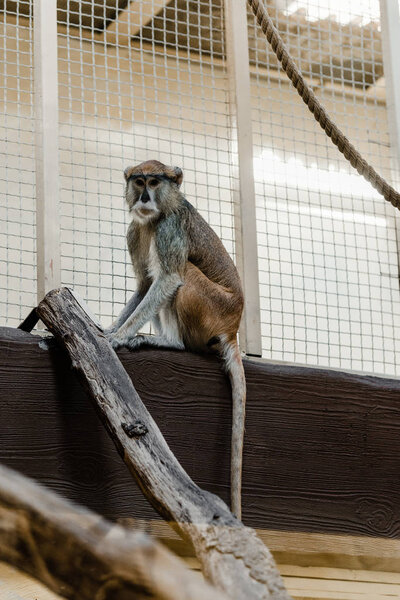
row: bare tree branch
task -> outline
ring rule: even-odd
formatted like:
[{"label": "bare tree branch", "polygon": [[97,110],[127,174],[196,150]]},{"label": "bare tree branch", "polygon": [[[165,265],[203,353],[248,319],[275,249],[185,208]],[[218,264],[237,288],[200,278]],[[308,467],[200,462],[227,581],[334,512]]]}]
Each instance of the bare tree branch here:
[{"label": "bare tree branch", "polygon": [[60,595],[76,600],[101,600],[116,598],[127,600],[205,600],[228,600],[226,595],[212,587],[191,571],[176,556],[143,532],[136,532],[108,522],[98,515],[64,500],[25,477],[0,465],[0,560],[6,561],[32,575]]}]

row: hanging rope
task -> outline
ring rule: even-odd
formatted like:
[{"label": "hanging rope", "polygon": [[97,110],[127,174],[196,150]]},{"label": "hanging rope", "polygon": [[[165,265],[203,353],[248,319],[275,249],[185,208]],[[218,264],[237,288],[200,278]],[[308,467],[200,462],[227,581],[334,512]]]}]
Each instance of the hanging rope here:
[{"label": "hanging rope", "polygon": [[273,23],[264,5],[262,0],[247,0],[257,21],[283,68],[299,94],[315,118],[327,135],[351,164],[381,195],[395,207],[400,209],[400,194],[381,177],[366,161],[332,120],[313,92],[307,84],[300,71],[289,54],[281,37]]}]

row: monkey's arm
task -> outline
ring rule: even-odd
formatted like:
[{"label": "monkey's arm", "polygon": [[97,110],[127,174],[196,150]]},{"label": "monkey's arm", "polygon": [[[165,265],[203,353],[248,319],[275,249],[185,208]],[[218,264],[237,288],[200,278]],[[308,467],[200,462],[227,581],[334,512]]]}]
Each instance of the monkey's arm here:
[{"label": "monkey's arm", "polygon": [[123,309],[118,317],[106,331],[105,330],[106,335],[110,335],[114,333],[119,330],[119,329],[133,313],[140,303],[144,297],[145,293],[137,289],[126,305]]},{"label": "monkey's arm", "polygon": [[158,315],[160,308],[170,302],[177,290],[183,283],[183,275],[188,253],[187,238],[183,230],[180,215],[174,213],[160,221],[155,233],[155,246],[156,252],[155,269],[158,273],[154,280],[133,312],[112,336],[111,342],[114,347],[124,345],[149,321]]},{"label": "monkey's arm", "polygon": [[122,345],[134,336],[146,323],[154,318],[158,313],[161,307],[171,299],[183,282],[179,274],[173,273],[171,274],[163,274],[154,281],[147,292],[134,311],[123,323],[116,332],[112,335],[111,342],[114,348]]}]

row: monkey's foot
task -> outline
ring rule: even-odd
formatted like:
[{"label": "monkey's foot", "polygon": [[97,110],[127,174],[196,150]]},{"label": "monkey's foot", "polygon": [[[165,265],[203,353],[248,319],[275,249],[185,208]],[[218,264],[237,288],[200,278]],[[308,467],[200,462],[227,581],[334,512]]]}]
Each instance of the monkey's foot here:
[{"label": "monkey's foot", "polygon": [[131,350],[136,349],[145,344],[148,343],[148,338],[151,336],[141,335],[143,334],[139,334],[127,339],[125,344],[123,345],[126,347]]},{"label": "monkey's foot", "polygon": [[143,346],[150,346],[162,348],[167,348],[171,349],[184,350],[184,345],[182,341],[178,340],[170,340],[164,337],[165,336],[146,334],[139,334],[132,337],[127,336],[119,338],[120,337],[112,337],[109,340],[113,348],[116,349],[123,347],[133,350],[137,349]]}]

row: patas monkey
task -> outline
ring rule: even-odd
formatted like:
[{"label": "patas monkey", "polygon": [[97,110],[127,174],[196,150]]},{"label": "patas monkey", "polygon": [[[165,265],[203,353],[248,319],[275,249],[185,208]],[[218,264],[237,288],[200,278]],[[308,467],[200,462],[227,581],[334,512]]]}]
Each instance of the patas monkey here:
[{"label": "patas monkey", "polygon": [[[198,351],[217,351],[221,357],[231,382],[233,407],[231,452],[231,497],[232,511],[241,519],[241,481],[246,389],[243,366],[237,342],[237,334],[243,308],[243,295],[238,274],[233,262],[216,234],[179,190],[183,177],[181,169],[168,167],[157,161],[151,160],[125,170],[126,199],[132,219],[127,234],[127,243],[138,284],[137,290],[107,333],[114,348],[125,347],[133,349],[142,345]],[[153,323],[159,335],[136,335],[149,320]]]}]

